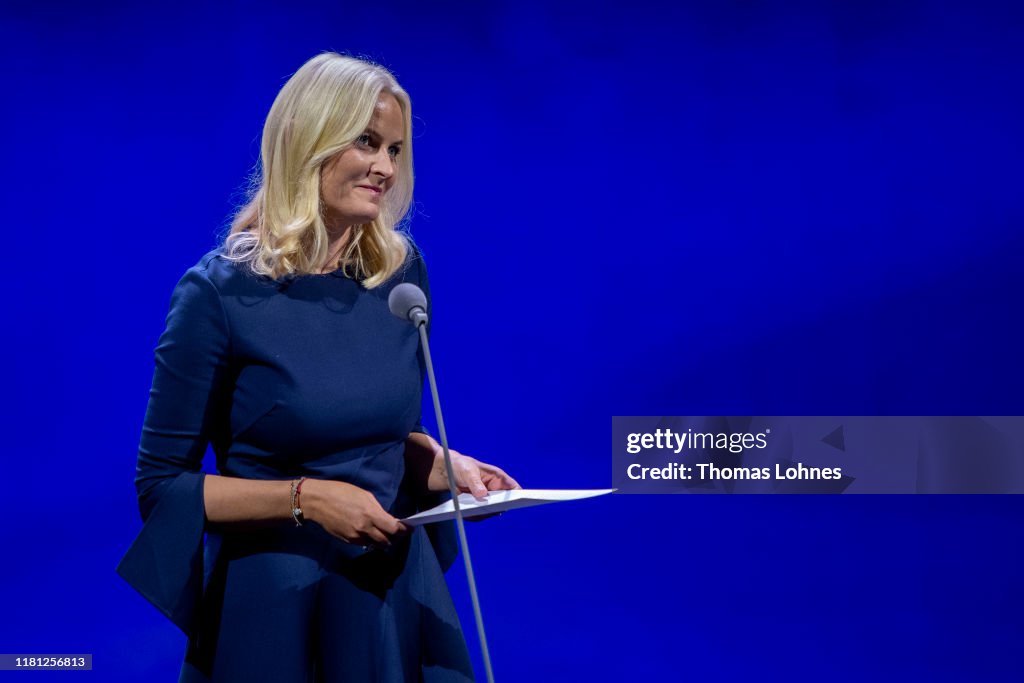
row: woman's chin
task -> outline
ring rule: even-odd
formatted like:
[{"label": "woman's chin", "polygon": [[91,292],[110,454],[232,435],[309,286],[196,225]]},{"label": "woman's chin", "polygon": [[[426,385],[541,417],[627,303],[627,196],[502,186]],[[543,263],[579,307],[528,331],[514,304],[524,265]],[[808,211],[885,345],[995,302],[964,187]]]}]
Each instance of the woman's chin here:
[{"label": "woman's chin", "polygon": [[371,222],[377,219],[380,213],[380,209],[375,206],[373,210],[361,211],[350,216],[346,222],[350,225],[363,225]]}]

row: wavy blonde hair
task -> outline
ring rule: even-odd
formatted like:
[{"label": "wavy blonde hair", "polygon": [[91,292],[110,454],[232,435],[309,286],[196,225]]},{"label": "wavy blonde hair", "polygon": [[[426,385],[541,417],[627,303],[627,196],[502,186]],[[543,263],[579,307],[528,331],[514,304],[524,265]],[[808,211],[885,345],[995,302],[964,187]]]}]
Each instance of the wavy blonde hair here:
[{"label": "wavy blonde hair", "polygon": [[[396,229],[411,206],[413,181],[410,98],[389,71],[378,65],[328,51],[309,60],[287,81],[275,99],[264,126],[261,145],[260,178],[247,204],[236,213],[225,241],[225,257],[248,264],[254,272],[277,279],[287,275],[319,273],[335,264],[369,289],[381,284],[402,266],[408,251],[406,237]],[[374,221],[352,227],[350,236],[337,264],[329,263],[328,232],[324,222],[321,194],[321,172],[327,160],[352,145],[368,126],[379,98],[384,92],[396,97],[403,115],[403,149],[397,160],[394,184],[382,198],[380,214]]]}]

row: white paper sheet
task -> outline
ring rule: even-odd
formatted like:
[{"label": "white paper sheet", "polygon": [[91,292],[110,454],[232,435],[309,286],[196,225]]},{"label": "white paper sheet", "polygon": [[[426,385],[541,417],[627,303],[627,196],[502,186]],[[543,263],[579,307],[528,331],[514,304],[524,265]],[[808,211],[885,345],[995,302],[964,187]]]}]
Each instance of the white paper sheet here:
[{"label": "white paper sheet", "polygon": [[[611,493],[616,489],[578,490],[514,489],[489,492],[486,500],[478,500],[470,493],[459,494],[459,501],[464,519],[503,512],[507,510],[544,504],[589,498]],[[454,503],[450,500],[436,507],[401,520],[406,525],[417,526],[429,523],[455,519]]]}]

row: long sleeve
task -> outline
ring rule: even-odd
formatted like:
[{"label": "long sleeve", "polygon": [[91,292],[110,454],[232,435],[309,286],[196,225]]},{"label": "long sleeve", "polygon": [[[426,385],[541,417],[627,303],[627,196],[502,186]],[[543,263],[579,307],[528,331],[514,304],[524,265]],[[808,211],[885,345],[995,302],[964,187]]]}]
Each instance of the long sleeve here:
[{"label": "long sleeve", "polygon": [[205,273],[206,261],[187,272],[174,290],[166,325],[155,352],[155,370],[138,455],[135,482],[144,526],[118,567],[118,573],[183,631],[191,631],[203,591],[203,537],[205,518],[201,464],[208,442],[217,435],[215,425],[223,419],[230,333],[219,294]]}]

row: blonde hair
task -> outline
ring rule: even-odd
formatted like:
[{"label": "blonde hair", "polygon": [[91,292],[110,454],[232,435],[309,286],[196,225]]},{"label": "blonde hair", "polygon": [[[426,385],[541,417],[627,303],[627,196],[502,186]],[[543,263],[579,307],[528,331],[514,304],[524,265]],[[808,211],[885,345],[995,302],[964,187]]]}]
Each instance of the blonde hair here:
[{"label": "blonde hair", "polygon": [[395,97],[403,113],[403,150],[396,160],[395,183],[382,198],[380,214],[373,222],[352,226],[350,236],[337,265],[368,288],[380,285],[402,266],[409,248],[405,236],[396,229],[411,205],[413,184],[411,137],[411,106],[409,96],[385,68],[362,60],[329,52],[311,58],[288,80],[275,99],[264,126],[261,147],[261,178],[247,203],[236,214],[225,242],[225,257],[248,264],[253,271],[276,279],[288,275],[318,273],[334,264],[329,263],[328,232],[322,216],[321,175],[324,163],[352,144],[368,127],[380,95],[387,93]]}]

